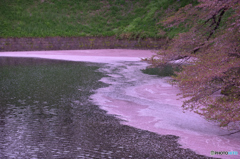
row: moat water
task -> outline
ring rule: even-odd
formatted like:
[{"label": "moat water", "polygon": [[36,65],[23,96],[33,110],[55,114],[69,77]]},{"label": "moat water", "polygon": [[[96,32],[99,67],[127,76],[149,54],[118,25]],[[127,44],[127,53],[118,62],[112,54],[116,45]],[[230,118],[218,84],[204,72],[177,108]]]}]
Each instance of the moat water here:
[{"label": "moat water", "polygon": [[[179,106],[179,102],[175,100],[176,92],[174,94],[169,85],[164,78],[160,82],[158,77],[144,74],[139,69],[144,69],[147,65],[146,63],[131,61],[123,61],[111,63],[69,62],[71,61],[28,58],[0,57],[0,158],[207,158],[204,147],[209,146],[209,157],[211,150],[220,151],[238,151],[239,143],[237,134],[224,137],[220,136],[230,133],[226,130],[222,130],[215,125],[206,121],[202,118],[198,116],[188,112],[184,114]],[[159,94],[159,89],[163,90]]]},{"label": "moat water", "polygon": [[120,124],[120,119],[112,115],[110,115],[93,103],[89,97],[93,94],[95,90],[101,87],[106,87],[107,85],[98,81],[105,75],[97,71],[101,65],[97,64],[36,59],[26,58],[9,58],[5,57],[0,60],[1,65],[0,68],[0,111],[0,158],[155,158],[168,157],[173,158],[176,156],[183,157],[187,155],[193,156],[197,156],[194,152],[179,148],[176,136],[168,135],[162,136],[155,133]]}]

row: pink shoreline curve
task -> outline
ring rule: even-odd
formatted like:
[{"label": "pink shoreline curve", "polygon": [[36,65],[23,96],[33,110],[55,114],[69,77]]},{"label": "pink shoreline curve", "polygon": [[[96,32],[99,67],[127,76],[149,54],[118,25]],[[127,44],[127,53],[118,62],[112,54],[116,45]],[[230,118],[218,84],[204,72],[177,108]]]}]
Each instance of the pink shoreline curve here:
[{"label": "pink shoreline curve", "polygon": [[[168,134],[180,136],[179,142],[183,148],[189,148],[200,154],[210,156],[210,150],[219,151],[238,151],[240,154],[240,136],[219,136],[215,134],[208,134],[204,132],[191,131],[186,129],[179,129],[173,126],[171,122],[165,121],[169,115],[165,112],[165,108],[155,107],[150,104],[142,104],[137,102],[120,99],[116,99],[102,94],[100,91],[93,95],[94,100],[99,104],[101,108],[107,110],[109,114],[115,114],[126,120],[125,124],[142,129],[151,131],[159,134],[166,135]],[[32,51],[10,52],[0,52],[0,56],[11,57],[32,57],[63,60],[93,62],[101,63],[116,64],[120,61],[140,61],[141,58],[151,57],[155,53],[150,50],[105,49],[101,50],[72,50],[50,51]],[[157,103],[163,104],[166,108],[170,107],[180,114],[176,116],[176,119],[183,120],[190,123],[197,122],[207,123],[205,120],[190,112],[183,114],[181,109],[182,101],[177,99],[176,94],[180,92],[177,87],[173,87],[164,80],[162,79],[158,79],[154,80],[151,80],[146,83],[141,83],[138,85],[131,87],[125,89],[125,94],[140,100],[141,99],[145,99]],[[210,157],[233,158],[240,158],[239,155],[223,156],[212,156]],[[103,92],[109,91],[110,87],[108,88],[102,88]],[[114,78],[118,78],[118,75],[110,75]],[[208,125],[205,129],[211,129],[212,127]],[[216,130],[223,131],[220,128]],[[197,119],[194,121],[190,120]]]},{"label": "pink shoreline curve", "polygon": [[110,63],[118,61],[138,61],[142,58],[150,57],[154,54],[153,50],[143,50],[113,49],[101,49],[97,50],[62,50],[42,51],[29,51],[9,52],[0,52],[0,56],[11,57],[27,57],[40,58],[55,59],[60,60],[79,61],[87,62],[106,63]]}]

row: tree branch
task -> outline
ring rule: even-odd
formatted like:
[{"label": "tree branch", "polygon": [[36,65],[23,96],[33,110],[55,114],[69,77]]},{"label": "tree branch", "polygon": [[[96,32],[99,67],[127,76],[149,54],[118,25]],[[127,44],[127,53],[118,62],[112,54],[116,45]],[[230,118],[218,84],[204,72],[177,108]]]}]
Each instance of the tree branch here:
[{"label": "tree branch", "polygon": [[229,135],[227,136],[240,132],[240,130],[238,130],[238,131],[227,134],[221,135],[219,136],[226,136]]},{"label": "tree branch", "polygon": [[[208,40],[209,40],[211,36],[212,36],[215,31],[216,30],[217,30],[220,24],[222,17],[224,14],[226,10],[226,8],[221,8],[223,9],[220,9],[218,13],[220,12],[220,14],[217,23],[216,20],[216,14],[212,16],[214,17],[212,17],[214,21],[213,23],[216,24],[214,28],[214,29],[211,30],[210,34],[207,39]],[[211,24],[210,27],[212,26]]]}]

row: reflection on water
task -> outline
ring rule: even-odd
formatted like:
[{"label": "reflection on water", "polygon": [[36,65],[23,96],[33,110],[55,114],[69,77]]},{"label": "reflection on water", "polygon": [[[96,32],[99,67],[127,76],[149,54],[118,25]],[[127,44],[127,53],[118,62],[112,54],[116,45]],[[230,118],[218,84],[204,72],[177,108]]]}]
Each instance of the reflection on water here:
[{"label": "reflection on water", "polygon": [[0,158],[123,158],[184,158],[188,157],[193,158],[206,158],[186,149],[179,148],[177,141],[178,137],[170,135],[162,136],[146,131],[120,124],[120,121],[115,116],[107,115],[105,111],[92,104],[89,98],[96,88],[107,86],[98,81],[104,75],[96,71],[100,65],[92,64],[26,58],[0,58]]},{"label": "reflection on water", "polygon": [[55,60],[43,59],[39,60],[41,59],[31,58],[19,58],[1,57],[0,60],[0,67],[6,66],[10,67],[8,66],[28,66],[45,65],[61,63],[70,63],[66,61]]}]

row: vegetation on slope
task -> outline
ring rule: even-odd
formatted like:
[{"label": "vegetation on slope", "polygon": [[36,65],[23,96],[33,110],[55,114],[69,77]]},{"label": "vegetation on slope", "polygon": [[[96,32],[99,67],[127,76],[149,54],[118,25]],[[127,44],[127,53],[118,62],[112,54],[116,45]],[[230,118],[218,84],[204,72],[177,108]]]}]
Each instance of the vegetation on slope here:
[{"label": "vegetation on slope", "polygon": [[142,1],[134,0],[129,1],[125,0],[101,0],[103,1],[95,0],[0,0],[0,37],[49,37],[60,36],[64,37],[89,36],[116,36],[120,38],[137,38],[152,37],[156,38],[167,37],[172,37],[181,32],[187,31],[185,27],[164,27],[161,23],[161,19],[166,16],[171,14],[180,8],[190,3],[197,4],[197,0],[140,0]]},{"label": "vegetation on slope", "polygon": [[221,126],[227,126],[231,128],[240,129],[240,0],[199,0],[200,4],[196,5],[195,7],[190,4],[178,10],[173,16],[167,17],[163,22],[165,26],[178,26],[181,24],[193,26],[188,32],[182,33],[173,39],[169,45],[163,49],[158,51],[157,55],[147,60],[152,64],[152,67],[162,67],[176,60],[180,60],[181,61],[177,64],[183,67],[181,72],[176,72],[175,82],[179,87],[181,89],[183,98],[187,97],[191,99],[184,101],[183,108],[193,110],[211,120],[218,121]]}]

